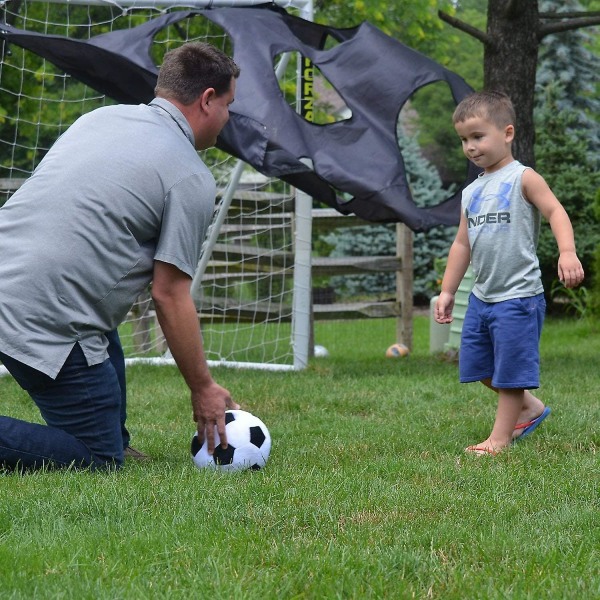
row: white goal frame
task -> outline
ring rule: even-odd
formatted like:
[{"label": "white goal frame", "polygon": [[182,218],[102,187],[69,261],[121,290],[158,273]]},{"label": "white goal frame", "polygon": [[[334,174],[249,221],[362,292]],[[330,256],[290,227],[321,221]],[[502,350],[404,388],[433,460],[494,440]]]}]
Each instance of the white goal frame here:
[{"label": "white goal frame", "polygon": [[[300,370],[307,366],[310,354],[311,332],[311,303],[312,198],[297,189],[294,194],[293,239],[294,254],[291,323],[291,348],[293,356],[293,364],[281,364],[270,362],[251,362],[224,360],[208,360],[209,366],[239,367],[269,370]],[[264,0],[46,0],[27,0],[31,2],[87,6],[109,6],[119,9],[150,9],[154,10],[218,8],[227,7],[249,7],[264,4]],[[231,172],[230,178],[215,213],[192,284],[192,294],[195,300],[199,297],[205,270],[231,203],[246,165],[239,159]],[[272,0],[272,3],[285,9],[292,8],[299,17],[313,21],[313,0]],[[163,355],[155,357],[126,357],[126,364],[144,363],[149,364],[175,364],[168,350]],[[300,82],[302,67],[302,56],[297,56],[297,77]],[[4,0],[0,0],[0,9],[9,3]],[[5,368],[0,366],[0,374],[4,374]],[[284,63],[286,56],[279,62]],[[297,104],[301,105],[299,97]],[[285,64],[280,68],[285,69]]]}]

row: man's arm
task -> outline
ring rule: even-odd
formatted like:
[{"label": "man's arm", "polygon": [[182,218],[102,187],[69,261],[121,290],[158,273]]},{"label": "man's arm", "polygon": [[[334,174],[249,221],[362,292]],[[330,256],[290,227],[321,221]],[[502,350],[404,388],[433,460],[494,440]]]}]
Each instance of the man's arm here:
[{"label": "man's arm", "polygon": [[205,357],[198,317],[190,292],[191,278],[173,265],[160,261],[155,261],[152,289],[152,295],[159,323],[166,338],[170,351],[190,390],[194,419],[197,423],[199,441],[202,443],[206,437],[209,454],[213,453],[215,445],[215,425],[220,437],[222,446],[227,446],[224,411],[228,408],[237,408],[228,391],[220,386],[212,379]]}]

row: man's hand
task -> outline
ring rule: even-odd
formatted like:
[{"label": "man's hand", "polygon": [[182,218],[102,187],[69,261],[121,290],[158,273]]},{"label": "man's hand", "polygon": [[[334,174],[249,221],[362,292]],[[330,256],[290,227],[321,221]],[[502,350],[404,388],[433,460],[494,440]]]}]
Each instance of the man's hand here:
[{"label": "man's hand", "polygon": [[197,423],[198,439],[202,445],[206,439],[208,453],[212,455],[215,448],[215,426],[220,438],[220,443],[223,448],[227,448],[227,442],[225,422],[225,411],[228,409],[238,409],[239,405],[233,401],[229,391],[212,381],[211,383],[197,392],[192,392],[192,404],[194,412],[194,419]]},{"label": "man's hand", "polygon": [[448,292],[444,292],[442,291],[439,296],[434,309],[434,317],[436,322],[442,324],[447,324],[453,321],[452,313],[455,301],[455,295]]}]

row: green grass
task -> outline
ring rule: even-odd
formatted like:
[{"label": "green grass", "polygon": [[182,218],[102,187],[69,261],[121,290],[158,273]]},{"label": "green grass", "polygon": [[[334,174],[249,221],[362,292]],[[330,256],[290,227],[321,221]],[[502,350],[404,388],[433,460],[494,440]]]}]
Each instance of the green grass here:
[{"label": "green grass", "polygon": [[[256,413],[269,427],[274,441],[270,459],[264,471],[229,474],[197,471],[188,457],[193,429],[188,393],[175,368],[139,366],[129,368],[130,422],[134,445],[154,457],[149,463],[129,463],[120,474],[50,473],[0,476],[0,598],[163,599],[205,598],[226,599],[433,598],[446,599],[600,599],[600,489],[598,362],[600,339],[597,330],[584,322],[548,320],[542,339],[542,387],[538,393],[554,412],[531,438],[496,458],[464,456],[462,448],[486,437],[494,418],[495,398],[480,385],[459,385],[456,364],[428,354],[428,320],[415,318],[415,349],[407,359],[384,359],[385,348],[394,341],[392,321],[317,323],[317,343],[327,346],[331,357],[316,360],[301,373],[272,373],[218,369],[213,374],[246,409]],[[0,380],[4,414],[40,421],[31,401],[8,377]]]}]

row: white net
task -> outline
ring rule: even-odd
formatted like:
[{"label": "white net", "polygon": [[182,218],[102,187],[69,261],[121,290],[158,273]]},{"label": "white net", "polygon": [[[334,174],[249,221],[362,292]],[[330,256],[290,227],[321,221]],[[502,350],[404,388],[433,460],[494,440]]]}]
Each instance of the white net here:
[{"label": "white net", "polygon": [[265,178],[246,166],[232,200],[203,273],[196,300],[200,312],[203,336],[210,360],[249,363],[292,363],[293,355],[290,339],[291,331],[294,254],[293,256],[293,199],[288,186],[279,181]]},{"label": "white net", "polygon": [[[213,247],[201,261],[205,268],[195,294],[200,316],[207,359],[220,363],[249,363],[294,366],[294,346],[291,337],[293,278],[294,269],[293,192],[283,181],[267,179],[216,148],[201,154],[214,173],[219,191],[214,219],[219,216],[219,203],[227,196],[233,172],[237,171],[240,180],[221,216],[222,224],[213,226]],[[113,101],[61,71],[50,62],[13,44],[1,46],[0,63],[0,204],[4,203],[38,164],[57,137],[81,115]],[[137,25],[177,8],[139,8],[95,1],[93,5],[15,0],[0,1],[0,19],[22,30],[82,39]],[[120,331],[126,357],[168,357],[168,350],[157,322],[149,291],[140,297]],[[223,30],[200,15],[167,27],[155,36],[151,56],[158,66],[165,52],[187,41],[208,41],[232,55],[231,41]],[[280,83],[282,92],[293,104],[296,99],[296,70],[292,61]]]}]

